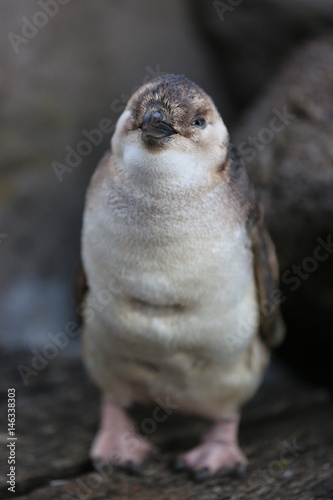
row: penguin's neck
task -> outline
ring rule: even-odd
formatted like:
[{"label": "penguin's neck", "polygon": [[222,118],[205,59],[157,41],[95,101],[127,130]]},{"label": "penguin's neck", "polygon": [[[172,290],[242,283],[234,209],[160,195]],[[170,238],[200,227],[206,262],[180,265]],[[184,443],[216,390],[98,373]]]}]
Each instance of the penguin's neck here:
[{"label": "penguin's neck", "polygon": [[123,181],[142,191],[142,192],[156,196],[169,194],[170,195],[180,196],[195,192],[209,189],[210,185],[213,180],[210,173],[211,169],[206,165],[202,165],[195,156],[187,152],[182,152],[168,149],[157,152],[150,152],[142,143],[133,143],[125,146],[123,150],[121,158],[116,158],[116,168],[121,170],[121,176]]}]

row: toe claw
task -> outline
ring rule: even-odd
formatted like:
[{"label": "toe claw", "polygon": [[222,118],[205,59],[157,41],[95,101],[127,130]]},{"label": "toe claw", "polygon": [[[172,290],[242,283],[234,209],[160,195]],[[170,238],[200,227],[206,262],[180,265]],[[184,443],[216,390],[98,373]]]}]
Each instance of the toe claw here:
[{"label": "toe claw", "polygon": [[106,462],[100,459],[95,459],[91,461],[93,462],[92,463],[94,470],[100,474],[102,474],[108,476],[112,474],[114,467],[112,463],[110,462]]},{"label": "toe claw", "polygon": [[236,469],[235,470],[235,474],[238,479],[244,479],[244,478],[246,475],[246,466],[243,464],[238,464]]},{"label": "toe claw", "polygon": [[237,467],[231,468],[223,467],[219,469],[216,473],[216,475],[223,476],[223,477],[228,476],[236,477],[238,479],[242,479],[245,477],[246,473],[246,465],[240,463],[235,466]]},{"label": "toe claw", "polygon": [[122,468],[126,470],[129,474],[136,476],[142,476],[143,474],[141,468],[131,460],[128,460],[123,466]]},{"label": "toe claw", "polygon": [[207,467],[195,472],[194,477],[194,478],[197,482],[201,482],[205,480],[209,477],[211,476],[210,469]]},{"label": "toe claw", "polygon": [[94,469],[99,472],[103,466],[104,465],[102,460],[100,459],[91,459],[91,462]]},{"label": "toe claw", "polygon": [[187,469],[187,465],[185,460],[182,458],[177,458],[174,462],[173,461],[172,468],[175,472],[179,472],[184,471]]}]

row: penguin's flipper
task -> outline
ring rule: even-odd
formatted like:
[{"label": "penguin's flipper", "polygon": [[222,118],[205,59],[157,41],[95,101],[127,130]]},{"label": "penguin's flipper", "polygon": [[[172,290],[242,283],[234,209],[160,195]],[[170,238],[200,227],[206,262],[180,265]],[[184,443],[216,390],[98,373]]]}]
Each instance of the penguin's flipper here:
[{"label": "penguin's flipper", "polygon": [[279,288],[279,267],[274,245],[265,227],[263,213],[263,208],[261,204],[257,204],[256,214],[252,228],[250,233],[254,258],[254,271],[258,295],[258,304],[260,312],[260,335],[268,347],[274,347],[281,343],[284,337],[285,329],[283,321],[280,312],[280,307],[282,293]]}]

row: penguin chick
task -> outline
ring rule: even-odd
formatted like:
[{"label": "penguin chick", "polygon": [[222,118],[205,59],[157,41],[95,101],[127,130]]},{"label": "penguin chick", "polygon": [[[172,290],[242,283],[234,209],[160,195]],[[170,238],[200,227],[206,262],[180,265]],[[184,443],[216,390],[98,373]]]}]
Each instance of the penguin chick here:
[{"label": "penguin chick", "polygon": [[241,407],[256,391],[262,380],[269,358],[269,348],[279,343],[284,333],[278,307],[270,295],[277,288],[278,268],[273,245],[263,223],[263,216],[245,167],[234,154],[226,128],[212,100],[203,90],[183,76],[167,75],[153,80],[143,86],[132,96],[118,122],[111,143],[111,152],[104,157],[93,176],[87,193],[82,232],[82,259],[88,287],[83,306],[83,346],[85,363],[91,376],[102,391],[101,424],[91,449],[91,459],[139,467],[153,449],[149,441],[134,431],[133,423],[125,411],[134,403],[159,403],[162,415],[168,405],[182,413],[204,417],[213,420],[212,427],[196,448],[182,454],[177,461],[178,468],[188,468],[200,479],[221,471],[232,471],[246,465],[246,459],[237,442],[238,425]]}]

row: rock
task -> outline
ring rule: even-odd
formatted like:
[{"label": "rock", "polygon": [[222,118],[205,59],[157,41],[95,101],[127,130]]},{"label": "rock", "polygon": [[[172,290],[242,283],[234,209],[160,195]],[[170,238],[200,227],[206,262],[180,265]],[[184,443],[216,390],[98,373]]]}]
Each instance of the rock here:
[{"label": "rock", "polygon": [[234,125],[242,110],[261,93],[271,78],[276,75],[282,62],[288,57],[291,50],[312,38],[331,31],[333,26],[333,3],[329,0],[253,0],[216,0],[209,2],[202,0],[191,2],[192,14],[195,21],[198,33],[206,44],[207,48],[207,55],[214,72],[214,77],[226,91],[229,97],[229,109],[221,109],[228,126]]},{"label": "rock", "polygon": [[314,380],[333,387],[333,367],[331,363],[331,354],[333,347],[332,327],[333,323],[333,164],[333,98],[333,37],[329,36],[308,44],[294,55],[284,67],[282,72],[267,89],[262,97],[246,114],[234,137],[239,152],[243,157],[256,184],[265,209],[266,221],[276,246],[281,269],[282,311],[288,327],[287,339],[281,351],[293,366],[297,366]]}]

